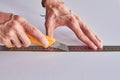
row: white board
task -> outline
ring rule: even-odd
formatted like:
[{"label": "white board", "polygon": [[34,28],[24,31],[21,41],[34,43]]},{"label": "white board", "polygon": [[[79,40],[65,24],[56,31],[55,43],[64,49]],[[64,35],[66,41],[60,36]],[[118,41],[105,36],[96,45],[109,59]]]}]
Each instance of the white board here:
[{"label": "white board", "polygon": [[[97,52],[91,53],[88,52],[84,53],[85,52],[79,53],[74,52],[68,53],[58,53],[60,52],[55,53],[35,52],[0,52],[0,80],[120,80],[120,75],[119,77],[120,71],[120,53],[118,52],[109,52],[103,53],[105,52],[99,53],[95,53]],[[65,4],[72,10],[78,14],[89,26],[95,32],[101,37],[103,41],[103,45],[120,45],[120,36],[119,38],[120,31],[119,33],[120,27],[119,29],[120,23],[120,0],[69,0],[64,0]],[[37,27],[44,33],[45,33],[44,24],[44,19],[39,16],[42,12],[43,15],[43,10],[44,10],[40,5],[40,1],[38,0],[1,0],[0,3],[0,11],[10,12],[24,16],[26,19]],[[77,39],[72,31],[67,28],[60,28],[55,31],[54,37],[59,41],[67,44],[68,45],[85,45]],[[62,34],[66,34],[67,38]]]}]

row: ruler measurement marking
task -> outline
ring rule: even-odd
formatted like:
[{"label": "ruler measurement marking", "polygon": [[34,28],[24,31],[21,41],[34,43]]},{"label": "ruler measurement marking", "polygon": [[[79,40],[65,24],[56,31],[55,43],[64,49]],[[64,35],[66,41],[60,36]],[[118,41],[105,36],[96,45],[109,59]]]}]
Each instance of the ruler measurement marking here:
[{"label": "ruler measurement marking", "polygon": [[[51,48],[53,47],[45,48],[44,48],[40,46],[32,46],[25,48],[26,47],[17,48],[13,48],[9,49],[11,48],[7,48],[4,46],[0,46],[0,51],[43,51],[56,52],[64,52],[64,51],[57,48]],[[68,46],[70,52],[74,51],[72,52],[76,51],[74,52],[80,52],[84,51],[87,52],[85,51],[99,52],[112,51],[120,51],[120,46],[104,46],[102,50],[93,51],[93,50],[86,46]]]}]

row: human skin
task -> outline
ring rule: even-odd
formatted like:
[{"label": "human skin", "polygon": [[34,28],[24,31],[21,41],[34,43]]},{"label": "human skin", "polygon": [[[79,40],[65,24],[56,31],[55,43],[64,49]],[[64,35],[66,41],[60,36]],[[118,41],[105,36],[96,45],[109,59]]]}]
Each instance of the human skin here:
[{"label": "human skin", "polygon": [[[62,26],[66,26],[68,27],[75,33],[79,40],[83,41],[86,44],[91,48],[94,50],[96,50],[103,47],[101,43],[101,39],[94,33],[82,19],[68,8],[63,2],[64,1],[58,0],[43,0],[43,3],[46,10],[45,22],[46,34],[49,36],[53,37],[54,31],[57,28]],[[44,35],[33,25],[30,23],[24,18],[18,15],[14,15],[14,13],[11,19],[11,13],[0,12],[0,42],[4,43],[7,47],[15,47],[15,46],[19,48],[22,46],[26,47],[30,46],[31,42],[29,38],[27,37],[26,32],[30,34],[43,44],[45,46],[49,45],[48,44],[48,42]]]},{"label": "human skin", "polygon": [[46,34],[49,36],[53,36],[54,32],[55,29],[62,26],[67,26],[69,28],[75,33],[79,40],[83,41],[86,44],[91,48],[94,50],[101,49],[103,47],[101,43],[101,39],[94,33],[82,19],[67,7],[62,0],[43,0],[42,3],[46,10],[46,18],[45,16],[46,22],[45,21]]},{"label": "human skin", "polygon": [[0,12],[0,42],[4,43],[6,47],[15,47],[19,48],[23,46],[26,47],[30,46],[31,45],[31,41],[30,40],[26,34],[27,33],[28,33],[38,40],[39,41],[45,46],[48,46],[48,41],[44,35],[39,31],[41,30],[38,30],[35,26],[30,23],[24,18],[18,15],[15,15],[10,13]]}]

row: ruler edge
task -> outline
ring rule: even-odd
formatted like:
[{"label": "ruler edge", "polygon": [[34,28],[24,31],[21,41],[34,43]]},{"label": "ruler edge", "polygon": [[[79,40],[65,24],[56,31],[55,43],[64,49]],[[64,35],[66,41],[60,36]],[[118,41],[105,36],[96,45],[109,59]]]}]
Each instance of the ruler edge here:
[{"label": "ruler edge", "polygon": [[[0,50],[1,53],[1,51],[6,52],[4,51],[9,52],[7,51],[14,52],[119,52],[120,50],[120,46],[119,45],[113,46],[107,45],[103,46],[103,50],[98,50],[95,51],[91,49],[87,46],[74,46],[74,45],[71,47],[85,47],[90,49],[88,50],[83,50],[79,51],[81,50],[77,51],[78,50],[74,51],[76,50],[70,51],[61,51],[63,50],[59,51],[51,50],[52,51],[45,49],[47,50]],[[104,50],[104,49],[108,47],[109,48],[115,47],[113,48],[119,47],[118,50]],[[32,47],[42,47],[40,46],[29,46]],[[5,46],[0,46],[1,47],[5,48]],[[28,47],[26,48],[25,46],[26,49],[30,47]],[[67,46],[70,47],[72,46]],[[22,48],[24,48],[23,46]],[[7,49],[7,48],[6,47],[6,49]]]}]

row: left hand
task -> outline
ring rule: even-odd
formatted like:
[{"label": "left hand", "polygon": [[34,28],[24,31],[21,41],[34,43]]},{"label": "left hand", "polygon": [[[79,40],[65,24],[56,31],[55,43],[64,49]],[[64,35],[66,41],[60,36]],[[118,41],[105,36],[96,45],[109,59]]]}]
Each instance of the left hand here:
[{"label": "left hand", "polygon": [[65,6],[63,2],[58,2],[57,4],[57,1],[54,5],[50,4],[50,7],[48,3],[46,6],[46,23],[45,21],[46,33],[47,35],[53,37],[54,30],[59,27],[62,26],[66,26],[68,27],[75,33],[79,40],[83,41],[86,44],[91,48],[94,50],[96,50],[100,48],[102,48],[101,41],[95,33],[83,22],[79,16],[78,16],[73,12],[66,7],[68,6]]}]

